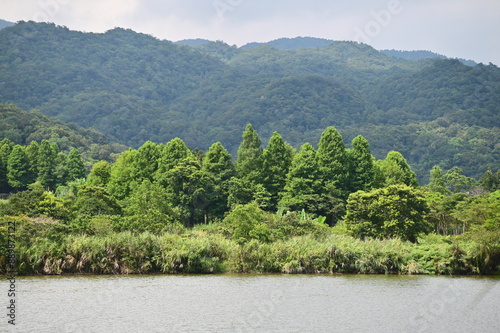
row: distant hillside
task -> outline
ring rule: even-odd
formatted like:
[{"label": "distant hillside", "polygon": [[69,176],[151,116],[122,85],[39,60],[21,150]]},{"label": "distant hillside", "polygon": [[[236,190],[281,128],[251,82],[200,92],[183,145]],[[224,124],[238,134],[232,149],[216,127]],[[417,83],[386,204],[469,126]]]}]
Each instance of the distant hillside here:
[{"label": "distant hillside", "polygon": [[86,160],[113,160],[112,155],[120,152],[128,148],[125,146],[109,142],[105,135],[92,129],[84,129],[74,124],[67,124],[61,121],[44,115],[38,111],[32,111],[28,112],[13,105],[5,104],[0,104],[0,139],[6,138],[17,144],[23,145],[27,145],[32,141],[38,141],[47,140],[58,144],[59,148],[64,151],[68,151],[73,147],[79,149]]},{"label": "distant hillside", "polygon": [[0,19],[0,30],[14,25],[15,23],[10,22]]},{"label": "distant hillside", "polygon": [[176,42],[176,43],[191,46],[200,46],[211,42],[210,40],[202,39],[184,39],[186,40],[181,40]]},{"label": "distant hillside", "polygon": [[180,136],[191,148],[207,149],[210,144],[219,141],[235,155],[245,125],[251,122],[265,143],[275,129],[295,147],[306,141],[316,144],[322,131],[328,126],[337,126],[347,143],[360,133],[368,138],[374,155],[383,159],[389,150],[402,151],[417,172],[421,181],[425,181],[432,166],[439,163],[445,169],[456,165],[462,167],[467,175],[477,177],[490,167],[494,170],[500,168],[498,129],[500,124],[500,69],[493,65],[466,66],[456,60],[436,59],[409,60],[391,57],[367,45],[354,42],[332,42],[322,47],[297,47],[327,41],[313,38],[281,39],[278,46],[264,45],[248,48],[238,48],[222,42],[189,41],[193,46],[159,40],[150,36],[118,28],[99,34],[78,32],[46,23],[22,22],[0,31],[0,102],[16,104],[26,109],[36,108],[46,115],[87,128],[94,128],[106,134],[111,140],[137,148],[148,140],[163,143]]},{"label": "distant hillside", "polygon": [[[420,50],[410,51],[388,50],[379,50],[390,57],[406,59],[407,60],[416,60],[432,58],[449,59],[449,58],[443,55],[439,54],[429,51]],[[471,60],[457,59],[464,64],[468,66],[474,66],[478,64]]]},{"label": "distant hillside", "polygon": [[333,40],[311,37],[297,37],[293,38],[281,38],[269,42],[263,43],[252,42],[242,46],[241,49],[247,49],[252,48],[263,45],[268,45],[273,46],[279,49],[286,50],[290,50],[313,47],[314,48],[322,48],[327,46],[334,42]]}]

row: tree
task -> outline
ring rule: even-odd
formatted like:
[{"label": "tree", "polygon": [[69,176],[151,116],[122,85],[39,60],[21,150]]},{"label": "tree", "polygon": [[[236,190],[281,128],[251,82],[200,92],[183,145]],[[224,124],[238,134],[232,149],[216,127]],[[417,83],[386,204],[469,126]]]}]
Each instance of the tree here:
[{"label": "tree", "polygon": [[258,204],[254,202],[243,205],[238,205],[229,213],[223,221],[227,229],[231,232],[233,241],[234,240],[241,245],[252,239],[256,239],[260,241],[270,241],[270,231],[266,223],[267,213],[261,210]]},{"label": "tree", "polygon": [[25,149],[26,153],[30,166],[30,173],[35,176],[33,181],[37,179],[38,173],[38,158],[39,146],[38,142],[33,140],[30,143]]},{"label": "tree", "polygon": [[317,205],[320,200],[320,194],[322,193],[323,185],[321,179],[321,174],[318,163],[316,152],[308,142],[301,146],[299,151],[294,157],[287,177],[283,196],[279,203],[279,207],[286,210],[295,211],[305,210],[312,213],[316,213],[317,209]]},{"label": "tree", "polygon": [[381,161],[379,165],[381,169],[385,179],[385,186],[400,184],[404,184],[409,186],[416,187],[418,186],[418,183],[415,172],[413,171],[402,154],[396,151],[390,151],[387,155],[385,160]]},{"label": "tree", "polygon": [[229,186],[229,181],[235,174],[235,168],[229,153],[220,142],[218,142],[211,145],[203,160],[202,170],[213,179],[214,188],[213,189],[213,195],[210,203],[208,207],[208,211],[209,219],[213,217],[223,217],[223,215],[227,210],[228,206]]},{"label": "tree", "polygon": [[428,233],[432,231],[432,225],[425,220],[425,215],[430,211],[427,203],[421,192],[409,186],[402,184],[398,184],[379,189],[376,189],[369,192],[359,191],[350,195],[347,202],[347,212],[344,223],[347,228],[357,237],[361,238],[372,237],[383,238],[400,237],[401,239],[416,242],[417,236],[421,233]]},{"label": "tree", "polygon": [[164,173],[168,171],[186,159],[196,159],[194,155],[191,151],[180,138],[175,138],[167,143],[164,147],[160,154],[158,164],[157,179],[160,179]]},{"label": "tree", "polygon": [[126,207],[124,210],[124,215],[128,216],[130,221],[128,228],[135,231],[140,232],[148,230],[155,232],[161,231],[169,224],[174,222],[176,218],[173,210],[169,203],[169,199],[164,189],[158,184],[153,183],[146,178],[142,183],[133,190],[129,198],[126,199]]},{"label": "tree", "polygon": [[7,168],[8,162],[9,157],[14,145],[9,139],[3,139],[0,143],[0,189],[2,192],[6,192],[10,190],[10,187],[8,183],[8,179],[7,174],[8,172]]},{"label": "tree", "polygon": [[84,165],[81,156],[79,152],[76,148],[72,148],[69,153],[66,163],[67,173],[68,171],[67,177],[67,181],[71,181],[77,179],[84,178],[86,177],[86,173]]},{"label": "tree", "polygon": [[450,192],[446,186],[446,182],[444,176],[443,171],[438,165],[434,166],[430,172],[430,181],[428,185],[427,186],[431,191],[443,194],[444,195],[448,195]]},{"label": "tree", "polygon": [[150,141],[146,141],[138,150],[138,153],[135,158],[133,162],[133,168],[136,173],[133,178],[139,182],[146,179],[153,181],[156,171],[157,173],[160,156],[161,149],[159,145]]},{"label": "tree", "polygon": [[491,192],[495,192],[495,191],[500,189],[500,168],[494,175],[492,172],[490,168],[482,175],[478,183],[485,191]]},{"label": "tree", "polygon": [[29,162],[26,156],[25,149],[21,145],[16,145],[12,150],[8,159],[7,168],[7,176],[9,185],[14,188],[20,190],[26,189],[27,185],[33,181],[33,178],[30,172]]},{"label": "tree", "polygon": [[135,160],[137,154],[136,150],[129,149],[121,154],[120,155],[115,163],[112,165],[109,180],[107,187],[111,195],[120,200],[124,199],[131,193],[132,183],[134,180],[133,176],[136,174],[133,169],[133,163]]},{"label": "tree", "polygon": [[94,186],[106,187],[110,179],[111,173],[111,166],[108,162],[104,161],[99,161],[93,165],[91,170],[87,178],[87,184]]},{"label": "tree", "polygon": [[369,148],[369,142],[362,136],[360,135],[352,140],[352,148],[347,151],[347,154],[349,162],[349,187],[348,185],[349,192],[353,193],[359,190],[369,191],[374,186],[375,170],[373,157]]},{"label": "tree", "polygon": [[212,179],[206,172],[202,171],[197,159],[193,156],[183,160],[174,167],[164,173],[160,183],[165,189],[168,201],[186,226],[190,226],[200,223],[207,222],[207,211],[213,195],[213,183]]},{"label": "tree", "polygon": [[245,129],[242,136],[243,139],[239,147],[237,155],[236,166],[237,173],[240,178],[246,178],[254,182],[259,183],[261,179],[262,155],[261,141],[258,136],[257,132],[253,129],[252,125],[248,124]]},{"label": "tree", "polygon": [[328,127],[322,134],[318,146],[317,157],[318,155],[318,162],[324,181],[329,184],[332,184],[339,189],[347,194],[348,164],[347,156],[345,146],[341,136],[335,127]]},{"label": "tree", "polygon": [[38,176],[37,180],[40,182],[43,187],[52,189],[55,187],[56,181],[55,169],[56,167],[56,153],[53,146],[47,140],[43,140],[40,145],[38,152]]},{"label": "tree", "polygon": [[75,208],[78,214],[82,216],[111,215],[117,215],[121,214],[122,209],[117,200],[108,193],[106,189],[101,187],[84,185],[79,188],[78,197],[75,203]]},{"label": "tree", "polygon": [[274,132],[266,148],[263,153],[263,164],[262,168],[263,180],[263,185],[265,189],[270,195],[269,209],[276,210],[278,202],[281,196],[281,193],[284,189],[286,183],[286,179],[291,163],[293,155],[293,149],[283,141],[282,137],[276,132]]},{"label": "tree", "polygon": [[453,167],[452,169],[448,170],[444,176],[445,181],[448,188],[452,193],[464,193],[470,190],[475,186],[476,182],[473,178],[470,178],[464,175],[462,169],[458,167]]}]

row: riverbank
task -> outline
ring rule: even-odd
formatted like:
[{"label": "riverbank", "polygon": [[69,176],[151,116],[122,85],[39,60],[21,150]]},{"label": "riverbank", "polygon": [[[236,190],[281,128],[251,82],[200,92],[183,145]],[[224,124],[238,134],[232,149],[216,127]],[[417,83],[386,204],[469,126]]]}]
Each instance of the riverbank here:
[{"label": "riverbank", "polygon": [[[18,275],[97,274],[149,274],[153,273],[170,274],[255,273],[320,274],[351,273],[356,274],[422,274],[471,275],[496,274],[500,263],[500,242],[497,233],[478,233],[455,237],[432,234],[420,237],[418,244],[396,239],[374,239],[360,240],[344,234],[336,234],[335,229],[326,233],[295,236],[270,242],[253,239],[243,244],[225,236],[217,225],[202,225],[191,229],[178,227],[162,234],[105,231],[96,234],[68,233],[64,226],[48,222],[28,223],[24,221],[16,226],[16,271]],[[1,274],[7,274],[7,257],[3,253],[0,259]]]}]

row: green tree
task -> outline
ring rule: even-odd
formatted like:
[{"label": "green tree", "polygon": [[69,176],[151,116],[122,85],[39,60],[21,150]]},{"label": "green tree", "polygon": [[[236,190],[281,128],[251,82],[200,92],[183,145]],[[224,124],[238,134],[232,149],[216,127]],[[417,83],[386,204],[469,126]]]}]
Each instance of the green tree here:
[{"label": "green tree", "polygon": [[409,186],[416,187],[418,186],[418,183],[415,172],[413,171],[408,163],[401,153],[394,151],[390,151],[387,155],[385,160],[381,161],[379,165],[381,169],[384,176],[385,182],[385,186],[400,184],[404,184]]},{"label": "green tree", "polygon": [[111,173],[111,166],[108,162],[104,161],[99,161],[93,165],[91,170],[87,178],[87,184],[94,186],[106,187],[110,179]]},{"label": "green tree", "polygon": [[160,232],[169,224],[173,223],[176,219],[174,212],[169,203],[169,199],[165,190],[160,185],[153,183],[146,178],[142,183],[133,190],[129,198],[126,199],[126,207],[124,210],[124,215],[128,216],[129,223],[128,228],[137,232],[147,231]]},{"label": "green tree", "polygon": [[375,173],[374,160],[370,150],[368,141],[362,136],[360,135],[352,140],[352,148],[347,151],[347,154],[349,162],[349,184],[348,188],[351,193],[361,190],[366,191],[371,190],[374,184]]},{"label": "green tree", "polygon": [[110,215],[117,215],[121,214],[122,209],[117,200],[108,193],[106,189],[102,187],[84,185],[79,188],[78,197],[75,203],[75,209],[78,215],[83,216]]},{"label": "green tree", "polygon": [[344,222],[346,227],[357,237],[363,238],[370,237],[379,237],[383,238],[400,237],[401,239],[416,242],[417,236],[421,233],[428,233],[432,231],[432,225],[425,220],[425,215],[430,211],[427,202],[420,191],[403,184],[398,184],[379,189],[375,189],[369,192],[359,191],[350,195],[347,202],[347,211]]},{"label": "green tree", "polygon": [[240,244],[243,244],[252,239],[256,239],[260,241],[270,241],[270,231],[266,223],[267,213],[260,209],[259,205],[255,202],[254,202],[243,205],[238,205],[227,215],[223,222],[226,228],[231,234],[233,240]]},{"label": "green tree", "polygon": [[187,159],[196,159],[192,152],[180,138],[175,138],[168,142],[160,153],[158,164],[157,179],[161,179],[163,174],[182,162]]},{"label": "green tree", "polygon": [[7,175],[8,171],[7,169],[8,161],[9,157],[14,145],[9,139],[3,139],[0,143],[0,191],[7,192],[11,189],[8,183],[8,179]]},{"label": "green tree", "polygon": [[53,189],[56,184],[56,177],[55,173],[56,165],[56,159],[57,155],[54,150],[54,146],[50,144],[48,140],[42,140],[38,152],[38,180],[44,188],[48,188]]},{"label": "green tree", "polygon": [[134,177],[135,180],[139,182],[146,179],[153,181],[154,176],[158,169],[158,164],[160,156],[161,147],[155,143],[148,141],[138,149],[138,153],[134,160],[133,164],[133,168],[137,174]]},{"label": "green tree", "polygon": [[257,133],[253,128],[251,124],[248,124],[245,129],[242,136],[243,139],[239,147],[237,155],[236,166],[237,173],[240,178],[246,178],[256,183],[260,183],[261,181],[262,155],[263,151],[261,147],[262,142],[259,138]]},{"label": "green tree", "polygon": [[462,169],[458,167],[453,167],[452,169],[448,170],[444,176],[445,181],[448,188],[452,193],[463,193],[468,191],[472,189],[476,185],[476,181],[472,178],[470,178],[464,175]]},{"label": "green tree", "polygon": [[122,153],[121,153],[116,162],[111,166],[111,170],[108,185],[107,183],[107,188],[110,194],[119,200],[122,200],[127,197],[130,193],[133,186],[134,176],[136,173],[133,169],[133,164],[135,160],[137,154],[136,150],[130,149]]},{"label": "green tree", "polygon": [[320,200],[320,195],[323,189],[323,185],[321,179],[321,174],[318,163],[316,152],[314,148],[308,143],[301,145],[299,152],[294,157],[287,177],[283,196],[279,203],[279,207],[285,210],[296,211],[305,210],[314,213],[317,209],[317,204]]},{"label": "green tree", "polygon": [[207,222],[207,217],[208,207],[212,199],[213,191],[213,179],[205,172],[201,168],[196,158],[192,156],[183,160],[164,174],[160,182],[161,185],[165,188],[168,201],[181,219],[185,226],[191,226],[195,224]]},{"label": "green tree", "polygon": [[7,168],[7,176],[9,185],[14,188],[20,190],[26,189],[27,185],[31,183],[33,179],[32,175],[30,173],[29,161],[26,155],[24,147],[16,144],[12,150],[10,155],[8,159]]},{"label": "green tree", "polygon": [[76,148],[72,148],[69,153],[66,163],[66,167],[68,172],[67,181],[71,181],[77,179],[84,178],[86,177],[86,173],[84,165],[81,156],[79,152]]},{"label": "green tree", "polygon": [[319,166],[325,183],[333,185],[347,194],[348,166],[348,161],[345,146],[341,136],[335,127],[328,127],[322,134],[318,145],[318,149],[317,153]]},{"label": "green tree", "polygon": [[494,175],[492,172],[490,168],[480,177],[478,184],[486,191],[491,192],[495,192],[495,191],[500,189],[500,168]]},{"label": "green tree", "polygon": [[235,174],[235,169],[234,164],[229,153],[220,142],[212,144],[205,156],[204,156],[202,170],[213,179],[214,189],[214,194],[208,208],[209,218],[216,217],[222,217],[227,210],[228,206],[229,186],[229,181]]},{"label": "green tree", "polygon": [[30,172],[34,177],[33,182],[35,181],[38,176],[38,156],[39,146],[38,142],[33,140],[30,143],[25,149],[26,153],[30,166]]},{"label": "green tree", "polygon": [[450,193],[450,192],[446,186],[446,182],[444,176],[443,171],[438,165],[434,166],[430,172],[430,181],[428,185],[427,186],[431,191],[439,193],[446,195]]},{"label": "green tree", "polygon": [[273,210],[277,209],[278,202],[285,187],[287,174],[288,174],[293,156],[293,149],[285,143],[281,136],[276,132],[274,132],[266,148],[263,153],[263,164],[262,168],[263,180],[263,185],[266,191],[270,194],[269,209]]}]

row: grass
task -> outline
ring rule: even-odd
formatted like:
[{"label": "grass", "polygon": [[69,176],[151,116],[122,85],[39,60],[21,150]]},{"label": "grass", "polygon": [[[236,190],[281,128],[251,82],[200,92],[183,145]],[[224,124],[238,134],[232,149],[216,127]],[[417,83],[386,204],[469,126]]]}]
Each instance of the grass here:
[{"label": "grass", "polygon": [[[270,242],[265,242],[253,239],[241,244],[221,233],[217,225],[204,225],[189,229],[176,227],[167,233],[157,234],[148,232],[134,233],[130,231],[117,232],[98,226],[104,232],[82,233],[68,233],[67,229],[52,221],[32,220],[25,218],[16,218],[17,224],[16,249],[18,273],[22,275],[43,274],[65,274],[69,273],[84,274],[133,274],[156,273],[174,274],[183,273],[254,273],[321,274],[344,273],[375,274],[491,274],[497,272],[500,264],[500,233],[489,232],[458,237],[443,236],[432,234],[422,237],[417,244],[395,239],[374,239],[360,240],[339,232],[317,235],[310,234],[291,237]],[[6,254],[4,250],[0,255],[0,273],[6,273]]]}]

